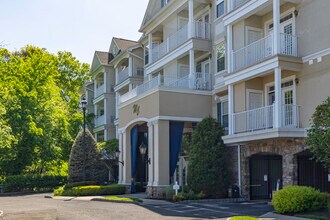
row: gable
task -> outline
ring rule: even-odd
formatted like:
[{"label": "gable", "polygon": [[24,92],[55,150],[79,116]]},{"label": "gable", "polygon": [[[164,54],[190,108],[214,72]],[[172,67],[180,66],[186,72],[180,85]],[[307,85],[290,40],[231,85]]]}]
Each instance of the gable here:
[{"label": "gable", "polygon": [[96,51],[94,54],[93,60],[91,66],[90,73],[91,73],[98,68],[101,64],[101,63],[98,57],[97,56]]},{"label": "gable", "polygon": [[147,7],[142,24],[141,25],[141,30],[143,26],[149,21],[153,18],[153,16],[159,12],[161,8],[161,2],[163,1],[159,0],[150,0]]}]

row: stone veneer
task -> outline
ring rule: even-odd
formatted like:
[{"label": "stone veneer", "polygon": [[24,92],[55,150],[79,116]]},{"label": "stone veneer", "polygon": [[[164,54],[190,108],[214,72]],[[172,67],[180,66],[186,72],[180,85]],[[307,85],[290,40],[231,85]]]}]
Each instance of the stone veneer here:
[{"label": "stone veneer", "polygon": [[241,145],[241,160],[242,192],[242,196],[249,198],[249,184],[250,180],[249,167],[249,157],[256,154],[261,153],[277,154],[282,156],[283,180],[283,186],[297,184],[297,158],[294,156],[298,153],[306,150],[306,146],[304,144],[304,138],[284,138],[282,139],[272,139],[252,142]]},{"label": "stone veneer", "polygon": [[160,187],[148,186],[147,189],[147,198],[154,199],[164,199],[165,197],[165,191],[166,187]]}]

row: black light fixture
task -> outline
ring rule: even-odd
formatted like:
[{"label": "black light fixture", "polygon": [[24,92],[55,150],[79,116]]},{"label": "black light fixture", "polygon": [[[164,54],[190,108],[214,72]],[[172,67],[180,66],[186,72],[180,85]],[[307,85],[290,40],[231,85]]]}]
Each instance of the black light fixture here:
[{"label": "black light fixture", "polygon": [[[140,153],[144,158],[146,155],[147,147],[144,143],[143,141],[139,147]],[[146,162],[148,162],[149,165],[150,163],[150,158],[148,158]]]},{"label": "black light fixture", "polygon": [[295,82],[297,86],[299,83],[299,78],[295,78]]},{"label": "black light fixture", "polygon": [[116,161],[119,163],[121,163],[124,167],[124,161],[119,161],[119,159],[118,159],[120,155],[120,153],[121,153],[119,149],[117,148],[115,152]]}]

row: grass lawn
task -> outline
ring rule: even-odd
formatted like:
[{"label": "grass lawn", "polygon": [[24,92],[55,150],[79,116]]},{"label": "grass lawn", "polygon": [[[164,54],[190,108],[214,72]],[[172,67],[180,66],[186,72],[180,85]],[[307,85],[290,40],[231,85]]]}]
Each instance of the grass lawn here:
[{"label": "grass lawn", "polygon": [[130,197],[126,197],[110,196],[106,196],[105,199],[111,201],[120,201],[133,202],[137,202],[142,203],[142,200],[138,199],[139,198]]},{"label": "grass lawn", "polygon": [[258,218],[251,217],[247,216],[234,216],[236,217],[231,217],[230,220],[258,220]]}]

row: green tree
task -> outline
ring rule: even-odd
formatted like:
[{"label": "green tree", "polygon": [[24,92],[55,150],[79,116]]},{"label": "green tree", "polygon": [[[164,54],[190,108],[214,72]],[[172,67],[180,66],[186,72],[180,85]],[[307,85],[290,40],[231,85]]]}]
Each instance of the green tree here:
[{"label": "green tree", "polygon": [[308,136],[306,140],[306,144],[310,147],[310,151],[313,153],[316,160],[324,164],[328,168],[330,168],[330,96],[324,102],[317,107],[312,117],[312,123],[311,127],[308,131]]},{"label": "green tree", "polygon": [[224,133],[220,124],[216,120],[211,117],[207,117],[200,122],[192,134],[192,143],[189,152],[189,162],[188,183],[194,192],[199,192],[203,191],[207,197],[220,198],[225,196],[227,191],[227,180],[226,157],[226,148],[223,142],[222,137]]},{"label": "green tree", "polygon": [[[69,52],[60,52],[56,55],[50,53],[43,49],[32,46],[27,46],[18,51],[10,52],[5,49],[0,49],[0,104],[3,108],[0,123],[5,124],[7,132],[11,134],[14,139],[9,138],[9,146],[4,147],[0,147],[0,175],[10,175],[26,173],[34,173],[41,174],[49,172],[55,173],[59,173],[66,169],[65,161],[69,159],[70,150],[75,137],[79,131],[82,121],[82,115],[78,108],[80,95],[79,91],[87,77],[89,70],[88,65],[79,63]],[[55,170],[58,166],[59,170]]]},{"label": "green tree", "polygon": [[102,182],[105,178],[105,166],[101,163],[99,159],[100,155],[97,147],[97,143],[87,128],[86,131],[86,135],[84,139],[84,133],[83,131],[79,133],[72,147],[70,156],[69,165],[69,174],[68,178],[69,182],[76,182],[91,181]]}]

